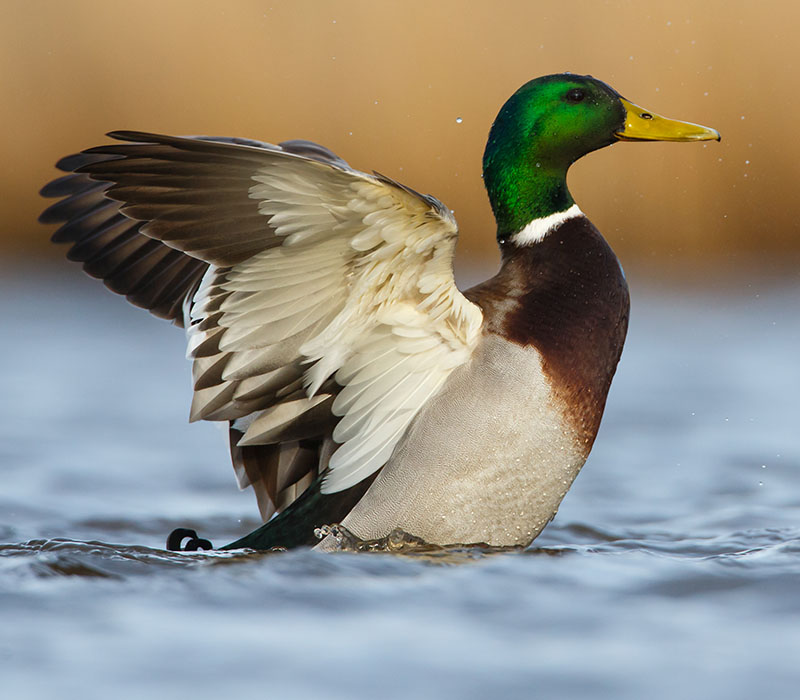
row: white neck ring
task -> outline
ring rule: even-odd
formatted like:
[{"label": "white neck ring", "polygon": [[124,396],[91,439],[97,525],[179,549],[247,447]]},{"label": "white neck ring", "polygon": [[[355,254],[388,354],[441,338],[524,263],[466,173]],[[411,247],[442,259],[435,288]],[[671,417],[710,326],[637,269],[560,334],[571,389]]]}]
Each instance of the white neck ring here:
[{"label": "white neck ring", "polygon": [[532,220],[521,230],[517,233],[512,235],[509,240],[514,244],[518,246],[526,246],[533,245],[540,242],[552,231],[566,221],[584,215],[576,203],[571,206],[571,207],[564,211],[555,213],[544,217]]}]

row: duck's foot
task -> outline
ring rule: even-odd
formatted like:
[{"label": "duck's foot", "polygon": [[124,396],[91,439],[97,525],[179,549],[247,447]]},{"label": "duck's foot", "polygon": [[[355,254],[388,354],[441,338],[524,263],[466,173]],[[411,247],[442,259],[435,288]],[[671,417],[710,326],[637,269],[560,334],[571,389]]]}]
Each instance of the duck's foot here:
[{"label": "duck's foot", "polygon": [[[177,528],[170,533],[167,539],[166,547],[170,551],[187,551],[210,550],[214,549],[210,540],[199,538],[195,530],[186,528]],[[186,545],[182,543],[187,540]]]}]

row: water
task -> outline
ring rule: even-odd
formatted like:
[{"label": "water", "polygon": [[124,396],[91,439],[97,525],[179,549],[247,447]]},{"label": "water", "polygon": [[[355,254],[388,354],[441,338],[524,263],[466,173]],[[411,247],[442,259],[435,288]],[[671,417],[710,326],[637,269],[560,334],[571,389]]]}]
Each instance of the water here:
[{"label": "water", "polygon": [[1,269],[4,331],[0,362],[0,578],[0,669],[4,698],[131,698],[154,697],[427,698],[796,698],[800,674],[800,518],[798,411],[800,320],[796,310],[800,286],[750,282],[714,292],[651,290],[634,278],[631,332],[595,450],[554,521],[527,552],[492,554],[467,549],[441,555],[321,554],[305,550],[276,554],[174,554],[161,549],[171,528],[188,525],[221,545],[257,526],[253,497],[237,492],[222,432],[210,425],[187,425],[189,376],[180,331],[129,307],[71,268],[61,265],[18,273]]}]

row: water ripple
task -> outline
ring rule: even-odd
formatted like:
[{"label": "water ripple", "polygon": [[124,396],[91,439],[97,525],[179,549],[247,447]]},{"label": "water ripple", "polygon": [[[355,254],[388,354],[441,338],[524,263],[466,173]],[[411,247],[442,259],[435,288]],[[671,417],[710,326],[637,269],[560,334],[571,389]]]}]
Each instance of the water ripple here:
[{"label": "water ripple", "polygon": [[165,535],[177,526],[190,526],[217,544],[232,541],[256,527],[254,502],[235,488],[225,441],[211,426],[185,425],[190,380],[182,334],[125,305],[62,264],[46,274],[3,274],[6,322],[16,342],[0,344],[0,385],[13,401],[0,402],[0,463],[3,473],[0,519],[0,660],[3,697],[191,697],[384,698],[597,698],[667,700],[678,697],[794,699],[800,682],[797,658],[800,647],[800,500],[796,486],[800,457],[797,435],[800,321],[797,286],[769,289],[753,278],[742,295],[637,294],[626,348],[593,453],[557,516],[529,550],[499,553],[466,546],[426,552],[321,554],[307,549],[283,553],[164,551]]}]

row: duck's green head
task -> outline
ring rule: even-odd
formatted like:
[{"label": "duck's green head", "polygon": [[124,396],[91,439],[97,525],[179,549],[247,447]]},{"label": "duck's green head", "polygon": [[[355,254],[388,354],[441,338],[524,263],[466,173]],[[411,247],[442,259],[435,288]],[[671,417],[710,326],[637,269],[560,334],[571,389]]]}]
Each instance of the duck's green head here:
[{"label": "duck's green head", "polygon": [[484,179],[498,226],[498,237],[503,238],[524,228],[530,221],[564,211],[574,204],[566,185],[566,174],[570,165],[585,154],[621,140],[654,140],[687,141],[720,139],[715,130],[689,123],[666,119],[625,100],[610,86],[591,77],[566,73],[537,78],[522,86],[502,107],[491,129],[483,160]]}]

